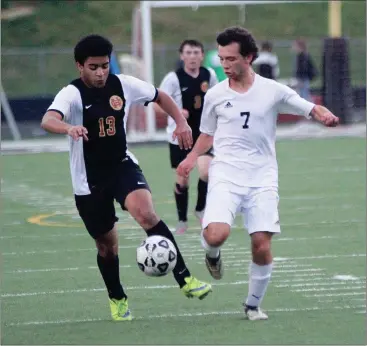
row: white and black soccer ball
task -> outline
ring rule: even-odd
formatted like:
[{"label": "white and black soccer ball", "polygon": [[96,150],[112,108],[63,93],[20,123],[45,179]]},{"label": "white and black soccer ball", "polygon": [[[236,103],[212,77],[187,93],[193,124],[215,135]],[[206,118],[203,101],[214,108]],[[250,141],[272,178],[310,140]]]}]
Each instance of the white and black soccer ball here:
[{"label": "white and black soccer ball", "polygon": [[164,237],[155,235],[156,236],[150,236],[145,239],[137,249],[137,263],[141,271],[143,271],[146,275],[155,277],[159,276],[163,276],[167,274],[173,270],[176,265],[177,259],[177,252],[175,247],[173,243],[168,239]]}]

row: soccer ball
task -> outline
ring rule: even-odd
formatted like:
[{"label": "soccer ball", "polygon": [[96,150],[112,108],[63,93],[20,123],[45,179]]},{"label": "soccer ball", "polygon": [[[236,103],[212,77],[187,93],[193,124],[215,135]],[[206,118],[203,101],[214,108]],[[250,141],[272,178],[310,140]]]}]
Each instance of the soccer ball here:
[{"label": "soccer ball", "polygon": [[176,265],[177,259],[177,252],[175,247],[173,243],[168,239],[164,237],[155,235],[156,236],[150,236],[142,242],[140,246],[137,249],[137,262],[138,266],[146,275],[155,277],[159,276],[163,276],[171,272]]}]

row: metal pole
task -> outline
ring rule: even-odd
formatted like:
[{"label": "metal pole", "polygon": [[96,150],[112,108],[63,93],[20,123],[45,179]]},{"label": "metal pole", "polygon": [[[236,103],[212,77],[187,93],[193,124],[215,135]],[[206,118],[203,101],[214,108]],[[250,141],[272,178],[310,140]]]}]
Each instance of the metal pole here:
[{"label": "metal pole", "polygon": [[[145,80],[149,83],[154,84],[153,63],[153,51],[152,38],[151,15],[151,9],[149,1],[141,1],[141,16],[143,48],[143,57],[145,72]],[[147,133],[149,137],[153,137],[155,133],[156,128],[155,123],[155,113],[152,104],[149,104],[147,108]]]},{"label": "metal pole", "polygon": [[6,95],[3,88],[2,83],[1,84],[1,93],[0,91],[1,97],[1,103],[2,109],[8,124],[11,132],[13,136],[14,140],[21,140],[21,135],[18,128],[16,123],[10,106]]}]

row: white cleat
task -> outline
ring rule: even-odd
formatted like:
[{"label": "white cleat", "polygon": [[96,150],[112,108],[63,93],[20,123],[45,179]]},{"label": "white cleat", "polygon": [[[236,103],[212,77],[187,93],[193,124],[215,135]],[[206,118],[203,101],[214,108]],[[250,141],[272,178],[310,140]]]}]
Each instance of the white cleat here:
[{"label": "white cleat", "polygon": [[177,234],[182,234],[186,232],[188,228],[188,226],[187,222],[183,221],[179,221],[176,227],[175,232]]},{"label": "white cleat", "polygon": [[253,321],[262,320],[266,320],[268,319],[268,315],[263,312],[259,307],[255,309],[249,309],[245,303],[244,306],[244,311],[247,319]]}]

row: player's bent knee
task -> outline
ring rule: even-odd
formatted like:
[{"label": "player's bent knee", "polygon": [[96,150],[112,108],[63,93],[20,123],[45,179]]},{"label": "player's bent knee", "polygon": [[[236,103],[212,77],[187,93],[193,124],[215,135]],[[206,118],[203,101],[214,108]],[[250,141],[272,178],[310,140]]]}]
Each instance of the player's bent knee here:
[{"label": "player's bent knee", "polygon": [[[185,177],[179,176],[177,173],[176,178],[176,184],[178,184],[181,188],[185,188],[188,187],[189,183],[189,179]],[[177,191],[177,187],[176,189],[176,193],[180,193],[180,191]]]},{"label": "player's bent knee", "polygon": [[141,227],[145,229],[145,230],[149,229],[153,227],[158,223],[159,219],[154,210],[150,209],[146,209],[142,206],[137,206],[132,214],[132,215]]},{"label": "player's bent knee", "polygon": [[116,256],[117,254],[118,256],[118,244],[117,242],[113,243],[107,243],[102,240],[98,240],[97,238],[96,243],[96,245],[98,252],[99,255],[104,258],[111,258]]},{"label": "player's bent knee", "polygon": [[271,253],[271,238],[272,234],[271,233],[263,232],[257,232],[259,233],[254,233],[252,236],[252,252],[254,256],[259,257],[264,257]]},{"label": "player's bent knee", "polygon": [[222,245],[226,240],[229,236],[230,232],[230,226],[226,224],[222,223],[210,223],[203,233],[203,236],[208,245],[212,246],[213,247],[218,247]]}]

